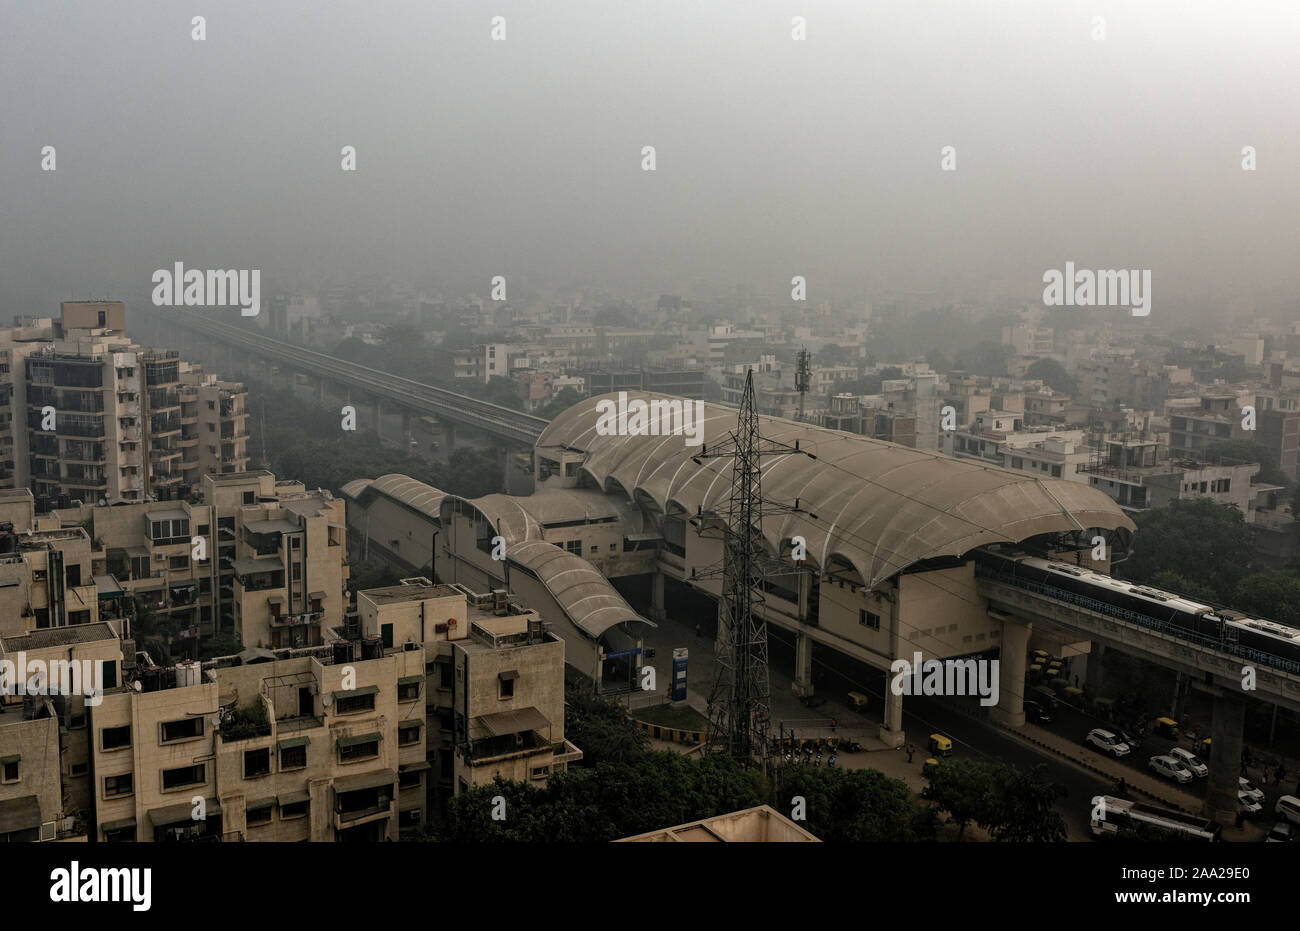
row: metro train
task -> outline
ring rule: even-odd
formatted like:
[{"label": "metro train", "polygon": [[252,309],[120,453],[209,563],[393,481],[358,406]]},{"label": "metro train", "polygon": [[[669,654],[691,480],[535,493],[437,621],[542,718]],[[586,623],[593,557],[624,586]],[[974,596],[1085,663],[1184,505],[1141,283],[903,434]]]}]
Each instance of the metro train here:
[{"label": "metro train", "polygon": [[[1013,585],[1035,583],[1061,590],[1101,603],[1103,612],[1124,619],[1130,614],[1157,621],[1167,632],[1269,665],[1285,668],[1300,666],[1300,629],[1268,620],[1252,618],[1235,611],[1217,608],[1150,587],[1100,574],[1072,564],[1044,559],[1020,553],[1001,553],[978,549],[973,555],[978,569],[1001,578]],[[1270,657],[1282,662],[1269,662]]]}]

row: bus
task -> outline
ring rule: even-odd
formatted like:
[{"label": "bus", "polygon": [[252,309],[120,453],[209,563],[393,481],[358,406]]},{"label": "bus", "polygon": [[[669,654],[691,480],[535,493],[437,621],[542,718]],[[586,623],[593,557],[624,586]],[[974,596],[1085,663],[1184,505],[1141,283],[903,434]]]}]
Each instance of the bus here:
[{"label": "bus", "polygon": [[1220,840],[1221,826],[1212,820],[1204,817],[1110,796],[1095,796],[1092,800],[1091,829],[1095,836],[1128,839],[1158,839],[1216,842]]}]

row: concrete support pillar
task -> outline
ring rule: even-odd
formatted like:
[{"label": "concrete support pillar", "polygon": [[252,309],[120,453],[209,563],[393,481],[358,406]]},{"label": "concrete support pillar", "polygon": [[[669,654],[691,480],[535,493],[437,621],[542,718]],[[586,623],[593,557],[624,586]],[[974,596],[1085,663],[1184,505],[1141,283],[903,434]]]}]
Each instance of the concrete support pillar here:
[{"label": "concrete support pillar", "polygon": [[412,420],[410,410],[403,410],[401,413],[401,419],[402,441],[405,448],[410,449],[409,443],[413,438],[411,434],[412,426]]},{"label": "concrete support pillar", "polygon": [[1103,660],[1105,653],[1105,647],[1101,644],[1094,641],[1086,663],[1086,682],[1088,691],[1093,698],[1100,696],[1103,676],[1102,671]]},{"label": "concrete support pillar", "polygon": [[1177,722],[1181,722],[1184,704],[1184,698],[1186,690],[1186,675],[1180,672],[1175,674],[1175,680],[1171,704],[1170,717]]},{"label": "concrete support pillar", "polygon": [[794,679],[792,690],[795,695],[804,697],[813,695],[814,689],[812,681],[812,654],[813,644],[812,640],[806,633],[798,632],[795,636],[795,660]]},{"label": "concrete support pillar", "polygon": [[1022,727],[1025,722],[1023,704],[1028,644],[1032,625],[1007,615],[1001,615],[1002,627],[999,663],[999,691],[998,704],[991,709],[991,719],[996,723],[1015,728]]},{"label": "concrete support pillar", "polygon": [[[322,377],[317,380],[316,385],[315,394],[317,402],[323,405],[326,401],[326,380]],[[291,371],[289,374],[289,384],[293,385],[293,376]]]},{"label": "concrete support pillar", "polygon": [[442,423],[443,433],[443,451],[445,456],[449,457],[455,448],[456,440],[456,432],[455,425],[444,420]]},{"label": "concrete support pillar", "polygon": [[1210,758],[1207,762],[1209,771],[1205,813],[1222,825],[1233,825],[1239,808],[1237,793],[1243,743],[1245,699],[1239,694],[1225,690],[1216,692],[1213,707]]},{"label": "concrete support pillar", "polygon": [[[895,748],[902,747],[906,739],[902,721],[903,703],[903,695],[895,695],[890,687],[890,677],[886,676],[884,718],[878,732],[879,739],[888,747]],[[901,591],[896,577],[890,588],[885,591],[883,595],[889,607],[890,652],[893,657],[900,657],[903,646],[900,634],[900,609]]]},{"label": "concrete support pillar", "polygon": [[666,619],[665,602],[665,575],[661,572],[655,572],[652,576],[651,588],[652,592],[650,615],[650,619],[656,621],[662,621]]},{"label": "concrete support pillar", "polygon": [[894,694],[892,689],[888,687],[889,676],[886,676],[884,719],[879,729],[879,739],[889,747],[894,748],[901,747],[906,740],[902,722],[903,706],[903,696]]},{"label": "concrete support pillar", "polygon": [[373,401],[373,429],[382,442],[383,436],[382,432],[383,416],[383,412],[381,402],[379,398],[375,397]]}]

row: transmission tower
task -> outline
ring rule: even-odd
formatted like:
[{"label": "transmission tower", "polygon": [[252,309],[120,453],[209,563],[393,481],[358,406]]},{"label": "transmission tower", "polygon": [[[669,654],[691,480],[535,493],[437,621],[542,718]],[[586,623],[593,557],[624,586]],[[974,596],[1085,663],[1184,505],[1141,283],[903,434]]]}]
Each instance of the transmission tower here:
[{"label": "transmission tower", "polygon": [[802,422],[805,418],[805,397],[811,386],[810,356],[806,349],[801,348],[798,353],[795,380],[795,386],[799,395],[798,410],[798,420]]},{"label": "transmission tower", "polygon": [[763,602],[761,579],[774,568],[786,569],[780,561],[767,556],[763,546],[761,524],[764,513],[798,511],[798,505],[764,507],[761,490],[761,458],[765,455],[813,454],[777,442],[762,442],[754,402],[753,371],[748,371],[735,433],[717,449],[703,448],[694,461],[724,457],[732,459],[732,479],[728,505],[722,573],[723,578],[717,670],[709,701],[708,746],[726,752],[745,767],[757,762],[766,765],[769,746],[767,733],[770,716],[770,691],[767,625],[755,609]]}]

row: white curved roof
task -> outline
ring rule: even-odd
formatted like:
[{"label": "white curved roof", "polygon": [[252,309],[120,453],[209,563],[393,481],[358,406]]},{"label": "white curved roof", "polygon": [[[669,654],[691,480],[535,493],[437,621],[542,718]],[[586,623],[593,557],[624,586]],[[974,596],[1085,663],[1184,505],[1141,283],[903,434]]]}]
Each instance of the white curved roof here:
[{"label": "white curved roof", "polygon": [[[853,565],[870,587],[917,562],[941,556],[959,556],[979,546],[996,542],[1017,542],[1039,534],[1093,528],[1132,532],[1134,524],[1108,495],[1080,483],[1048,479],[799,422],[759,416],[762,438],[814,453],[815,459],[796,453],[762,456],[762,489],[766,503],[792,505],[798,500],[802,513],[777,513],[763,518],[763,534],[775,551],[795,534],[806,538],[808,558],[821,567],[836,555]],[[732,461],[730,457],[692,459],[706,449],[724,450],[737,421],[737,409],[705,403],[702,446],[689,446],[683,436],[619,436],[598,434],[598,402],[618,399],[611,394],[580,401],[553,420],[536,443],[538,449],[563,447],[585,453],[583,469],[606,491],[616,482],[629,496],[643,495],[666,513],[726,512],[730,492]],[[645,392],[628,392],[628,399],[663,399],[669,396]]]},{"label": "white curved roof", "polygon": [[341,490],[349,499],[356,500],[366,489],[372,489],[436,520],[439,516],[439,505],[447,493],[400,473],[390,473],[373,480],[367,479],[356,479],[344,485]]},{"label": "white curved roof", "polygon": [[510,561],[531,570],[552,595],[574,624],[594,640],[610,628],[624,621],[634,621],[656,626],[635,612],[609,581],[586,560],[546,541],[534,539],[512,545],[509,551]]}]

